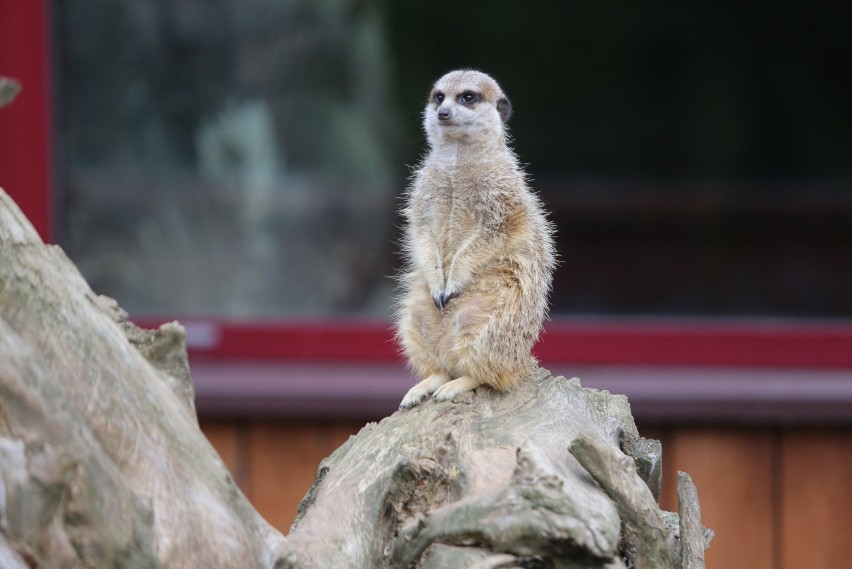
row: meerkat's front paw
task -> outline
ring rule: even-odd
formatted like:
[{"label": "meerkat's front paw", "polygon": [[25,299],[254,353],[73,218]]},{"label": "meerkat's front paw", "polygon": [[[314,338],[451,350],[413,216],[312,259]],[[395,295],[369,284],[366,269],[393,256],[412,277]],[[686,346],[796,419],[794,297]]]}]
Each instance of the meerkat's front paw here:
[{"label": "meerkat's front paw", "polygon": [[445,383],[439,387],[434,391],[433,398],[438,401],[452,401],[456,396],[466,392],[474,390],[480,384],[469,376],[463,376]]},{"label": "meerkat's front paw", "polygon": [[450,300],[456,297],[459,293],[461,289],[461,285],[453,280],[448,280],[444,288],[432,294],[434,303],[439,310],[442,310],[448,304]]},{"label": "meerkat's front paw", "polygon": [[442,291],[433,296],[433,300],[437,308],[441,311],[445,307],[452,298],[456,296],[456,292],[450,292]]},{"label": "meerkat's front paw", "polygon": [[410,389],[404,397],[400,405],[400,409],[407,409],[412,407],[417,404],[430,395],[443,385],[450,381],[449,375],[441,374],[434,374],[420,382]]}]

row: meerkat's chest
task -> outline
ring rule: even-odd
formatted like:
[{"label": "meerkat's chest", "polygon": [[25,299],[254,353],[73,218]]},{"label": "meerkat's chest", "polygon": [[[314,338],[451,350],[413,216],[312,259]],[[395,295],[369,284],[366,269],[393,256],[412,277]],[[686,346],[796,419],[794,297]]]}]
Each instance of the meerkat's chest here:
[{"label": "meerkat's chest", "polygon": [[457,243],[467,238],[481,223],[480,206],[478,202],[478,192],[482,190],[469,180],[446,176],[436,187],[436,192],[431,203],[430,211],[427,217],[433,235],[448,249],[454,248]]}]

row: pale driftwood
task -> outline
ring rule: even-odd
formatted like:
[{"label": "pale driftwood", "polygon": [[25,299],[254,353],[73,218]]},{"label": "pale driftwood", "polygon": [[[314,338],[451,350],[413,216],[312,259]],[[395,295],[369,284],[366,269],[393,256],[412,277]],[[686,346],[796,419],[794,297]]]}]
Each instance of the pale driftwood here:
[{"label": "pale driftwood", "polygon": [[[676,528],[665,526],[651,490],[659,486],[659,480],[642,480],[636,464],[659,464],[659,445],[640,440],[624,397],[581,387],[579,380],[551,376],[544,370],[536,380],[506,395],[482,388],[451,403],[427,402],[366,427],[322,463],[317,483],[306,498],[289,539],[310,567],[321,561],[333,566],[396,567],[625,567],[675,567],[667,537],[677,542]],[[648,450],[652,456],[628,456],[619,447]],[[645,470],[657,476],[659,467]]]},{"label": "pale driftwood", "polygon": [[0,561],[3,567],[199,567],[292,569],[421,567],[425,569],[538,567],[583,568],[667,567],[680,557],[677,515],[659,512],[652,489],[659,489],[660,444],[639,438],[625,397],[582,387],[579,380],[551,376],[545,371],[522,388],[504,395],[482,388],[453,402],[427,402],[365,427],[321,464],[316,482],[304,500],[291,533],[286,538],[266,524],[244,498],[197,426],[182,327],[171,323],[151,332],[134,327],[114,301],[94,294],[58,246],[45,246],[12,201],[0,190]]},{"label": "pale driftwood", "polygon": [[636,569],[673,568],[674,564],[667,542],[667,531],[657,504],[648,485],[638,477],[635,461],[611,445],[602,445],[584,432],[571,445],[571,452],[599,484],[603,490],[615,503],[624,523],[626,551]]},{"label": "pale driftwood", "polygon": [[238,490],[228,472],[199,429],[193,408],[183,329],[174,323],[155,331],[142,331],[129,323],[114,301],[95,295],[59,247],[43,245],[34,230],[6,194],[0,191],[0,531],[19,557],[37,567],[274,567],[275,560],[286,555],[283,537],[264,522]]},{"label": "pale driftwood", "polygon": [[680,515],[681,561],[682,569],[704,569],[704,551],[712,535],[705,535],[706,531],[700,523],[700,507],[696,488],[691,478],[687,473],[679,471],[677,477],[678,508]]}]

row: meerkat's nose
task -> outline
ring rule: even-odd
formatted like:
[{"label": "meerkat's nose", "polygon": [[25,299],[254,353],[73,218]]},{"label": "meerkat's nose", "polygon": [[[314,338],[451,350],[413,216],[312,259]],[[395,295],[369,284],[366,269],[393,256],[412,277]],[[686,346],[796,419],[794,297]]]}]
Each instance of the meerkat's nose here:
[{"label": "meerkat's nose", "polygon": [[438,112],[438,116],[439,120],[448,120],[450,117],[450,110],[446,108],[439,108]]}]

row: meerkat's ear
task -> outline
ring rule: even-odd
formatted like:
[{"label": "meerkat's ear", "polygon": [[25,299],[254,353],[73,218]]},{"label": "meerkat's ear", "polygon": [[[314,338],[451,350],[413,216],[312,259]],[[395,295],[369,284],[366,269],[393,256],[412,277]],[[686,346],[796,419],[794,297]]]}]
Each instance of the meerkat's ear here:
[{"label": "meerkat's ear", "polygon": [[497,109],[504,124],[508,121],[512,114],[512,106],[510,102],[507,97],[502,97],[497,101],[496,106]]}]

